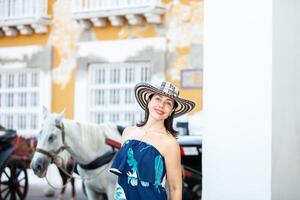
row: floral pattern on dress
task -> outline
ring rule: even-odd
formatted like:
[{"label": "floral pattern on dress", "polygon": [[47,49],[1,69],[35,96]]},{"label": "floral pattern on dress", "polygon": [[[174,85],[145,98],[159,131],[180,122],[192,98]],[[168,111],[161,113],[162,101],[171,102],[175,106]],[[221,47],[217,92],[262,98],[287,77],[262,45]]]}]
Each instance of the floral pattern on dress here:
[{"label": "floral pattern on dress", "polygon": [[162,157],[159,155],[155,157],[155,182],[154,184],[157,189],[159,189],[158,185],[159,187],[161,184],[161,180],[163,173],[163,164]]},{"label": "floral pattern on dress", "polygon": [[131,167],[132,172],[127,172],[128,179],[128,183],[129,183],[133,186],[137,186],[138,182],[137,172],[138,170],[137,166],[137,162],[135,158],[134,159],[134,154],[132,148],[129,148],[127,154],[127,162],[130,167]]},{"label": "floral pattern on dress", "polygon": [[[132,167],[132,172],[127,172],[128,180],[128,185],[129,183],[133,186],[137,186],[138,184],[138,171],[137,162],[135,158],[134,159],[134,154],[132,148],[129,148],[127,154],[128,157],[127,160],[128,165]],[[147,187],[149,186],[149,182],[144,181],[140,181],[141,185],[145,187]]]},{"label": "floral pattern on dress", "polygon": [[[162,177],[166,175],[165,166],[165,162],[163,157],[157,149],[152,145],[142,141],[134,140],[127,140],[119,151],[112,165],[111,169],[116,169],[121,172],[118,179],[118,185],[115,191],[115,200],[120,200],[126,199],[126,196],[132,199],[152,199],[167,200],[166,192],[162,183]],[[139,175],[143,175],[144,179]]]},{"label": "floral pattern on dress", "polygon": [[124,191],[122,187],[121,187],[117,182],[115,191],[114,195],[114,199],[117,200],[126,200],[125,192]]}]

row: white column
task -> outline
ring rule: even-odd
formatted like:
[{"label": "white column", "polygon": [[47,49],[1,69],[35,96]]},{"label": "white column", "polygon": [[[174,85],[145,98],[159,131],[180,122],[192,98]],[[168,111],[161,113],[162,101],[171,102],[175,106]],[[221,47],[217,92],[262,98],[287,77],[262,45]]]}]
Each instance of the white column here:
[{"label": "white column", "polygon": [[273,102],[272,117],[273,115],[272,126],[272,183],[272,200],[300,200],[300,192],[299,188],[300,184],[300,86],[299,82],[300,78],[300,42],[299,38],[300,32],[300,5],[298,0],[273,0],[273,78]]},{"label": "white column", "polygon": [[203,138],[203,200],[269,200],[271,196],[271,160],[272,102],[272,0],[234,0],[220,1],[205,1],[204,58],[204,87],[203,106],[206,126]]},{"label": "white column", "polygon": [[203,200],[216,200],[220,199],[241,200],[300,200],[300,130],[300,66],[300,15],[300,5],[298,0],[267,0],[263,1],[257,0],[247,1],[231,0],[229,1],[206,1],[205,6],[205,39],[204,60],[205,64],[204,79],[204,110],[206,127],[203,139]]}]

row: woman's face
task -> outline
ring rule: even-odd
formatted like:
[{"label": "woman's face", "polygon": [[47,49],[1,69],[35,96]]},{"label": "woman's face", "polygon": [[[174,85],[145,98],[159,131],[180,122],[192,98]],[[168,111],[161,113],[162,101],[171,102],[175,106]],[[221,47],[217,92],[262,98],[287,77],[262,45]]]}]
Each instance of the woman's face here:
[{"label": "woman's face", "polygon": [[174,105],[174,100],[166,96],[155,94],[151,99],[148,105],[149,111],[149,115],[158,120],[163,120],[169,117],[173,111]]}]

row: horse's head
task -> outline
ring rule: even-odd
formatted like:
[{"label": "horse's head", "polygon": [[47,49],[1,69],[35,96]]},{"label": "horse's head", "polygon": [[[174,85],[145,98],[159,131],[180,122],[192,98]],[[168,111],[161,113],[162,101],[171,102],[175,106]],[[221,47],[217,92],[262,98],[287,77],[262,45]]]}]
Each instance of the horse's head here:
[{"label": "horse's head", "polygon": [[64,117],[65,110],[58,114],[54,113],[53,114],[49,113],[47,109],[43,106],[44,123],[43,121],[42,129],[37,136],[37,141],[36,152],[35,152],[31,162],[31,167],[36,175],[43,178],[46,174],[48,166],[55,160],[57,155],[64,149],[64,129],[62,121]]}]

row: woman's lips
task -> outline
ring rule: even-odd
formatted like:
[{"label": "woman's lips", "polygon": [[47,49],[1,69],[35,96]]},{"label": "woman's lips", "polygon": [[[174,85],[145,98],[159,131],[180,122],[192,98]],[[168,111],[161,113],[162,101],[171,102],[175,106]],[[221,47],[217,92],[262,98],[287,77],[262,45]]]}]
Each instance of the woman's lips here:
[{"label": "woman's lips", "polygon": [[155,112],[160,115],[163,115],[165,112],[159,109],[154,109]]}]

